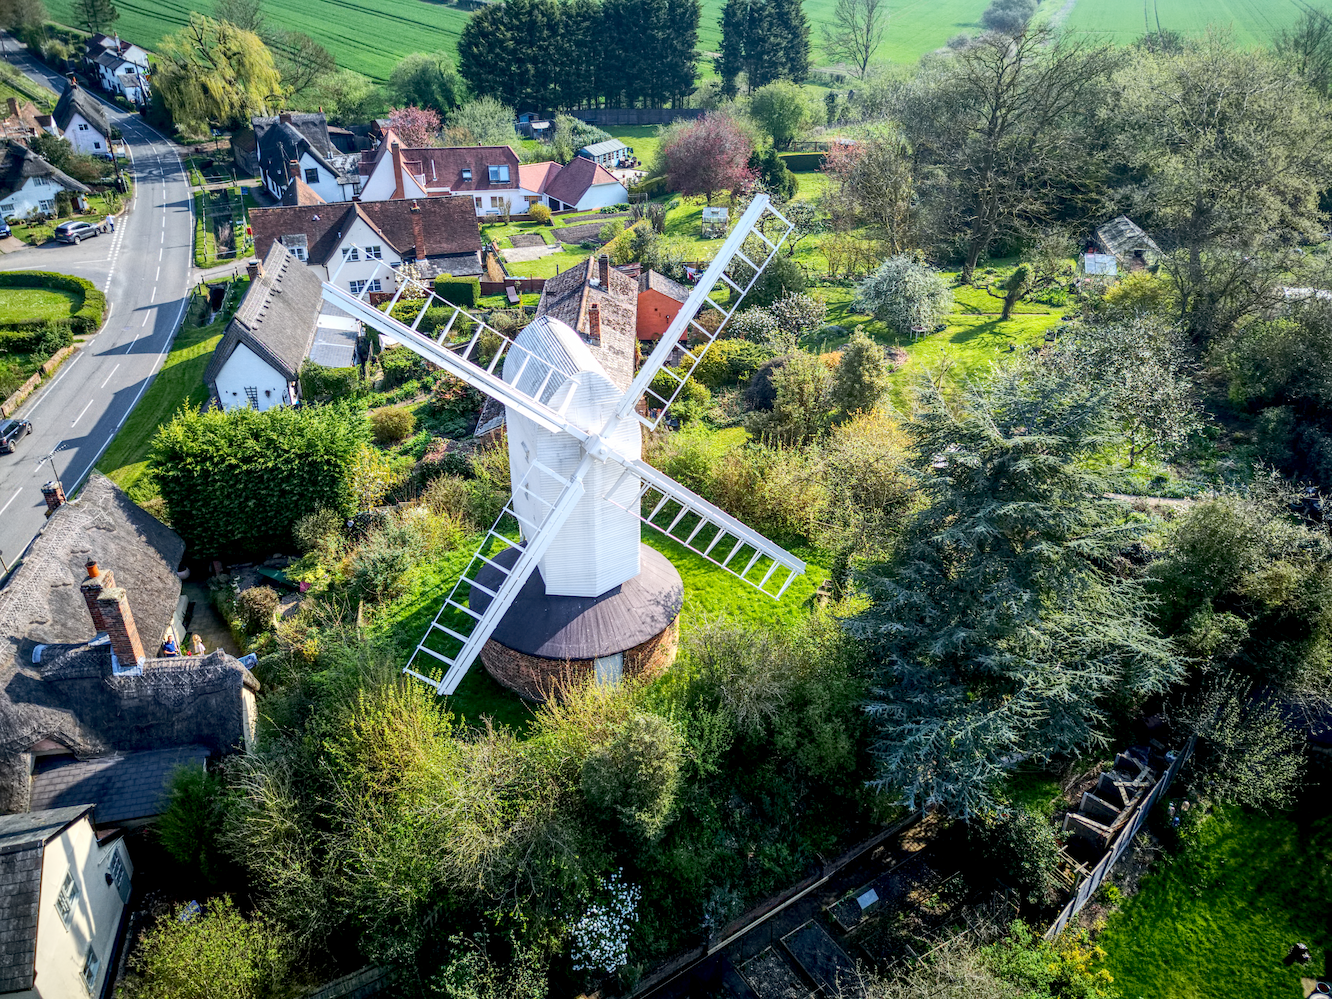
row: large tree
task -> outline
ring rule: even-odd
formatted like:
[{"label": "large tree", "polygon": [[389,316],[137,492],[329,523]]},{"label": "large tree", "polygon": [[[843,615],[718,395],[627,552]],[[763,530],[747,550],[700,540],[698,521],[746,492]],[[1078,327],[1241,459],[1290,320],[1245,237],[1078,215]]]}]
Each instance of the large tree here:
[{"label": "large tree", "polygon": [[263,36],[265,21],[261,6],[261,0],[213,0],[213,20],[229,22],[239,29]]},{"label": "large tree", "polygon": [[878,690],[868,709],[878,729],[879,783],[913,806],[939,805],[958,815],[971,815],[993,806],[995,785],[1017,758],[1043,760],[1101,742],[1109,709],[1165,689],[1181,672],[1173,652],[1145,620],[1150,603],[1139,585],[1109,570],[1112,558],[1134,535],[1121,507],[1103,497],[1103,486],[1088,469],[1088,459],[1099,452],[1105,439],[1104,400],[1081,384],[1027,366],[998,370],[987,387],[969,387],[959,406],[924,386],[921,406],[906,426],[924,507],[908,521],[892,561],[867,570],[860,579],[871,606],[847,624],[853,636],[864,643],[879,671]]},{"label": "large tree", "polygon": [[903,93],[898,110],[916,158],[929,209],[939,218],[939,242],[961,247],[963,280],[971,282],[977,263],[1001,233],[1042,220],[1051,212],[1054,190],[1066,201],[1077,200],[1095,180],[1100,166],[1089,158],[1094,146],[1086,133],[1111,71],[1120,58],[1113,49],[1036,28],[1014,37],[989,32],[949,57],[933,61]]},{"label": "large tree", "polygon": [[298,98],[311,92],[324,77],[336,71],[336,61],[330,52],[308,35],[300,32],[282,32],[269,40],[276,67],[281,77],[284,92],[288,98]]},{"label": "large tree", "polygon": [[865,74],[869,63],[881,44],[888,25],[889,9],[885,0],[836,0],[831,21],[824,26],[824,50],[830,60],[847,62],[856,69],[862,78]]},{"label": "large tree", "polygon": [[733,95],[738,91],[737,77],[743,72],[750,93],[776,80],[784,79],[803,82],[809,71],[809,27],[800,0],[727,0],[719,22],[722,34],[721,48],[716,63],[717,72],[722,77],[724,94]]},{"label": "large tree", "polygon": [[111,0],[75,0],[74,13],[78,23],[92,33],[106,33],[120,16],[118,9],[112,4]]},{"label": "large tree", "polygon": [[433,53],[412,53],[402,59],[394,68],[389,76],[388,87],[391,96],[402,105],[414,105],[424,108],[430,108],[441,114],[446,114],[459,105],[464,87],[449,55],[441,50]]},{"label": "large tree", "polygon": [[1148,225],[1167,253],[1163,266],[1175,288],[1181,318],[1196,341],[1205,341],[1234,327],[1243,317],[1276,307],[1300,262],[1297,243],[1321,239],[1328,223],[1319,203],[1332,163],[1332,108],[1308,87],[1302,74],[1269,53],[1235,48],[1228,37],[1214,33],[1190,43],[1178,54],[1144,54],[1120,80],[1126,125],[1122,155],[1135,175],[1145,178],[1138,189]]},{"label": "large tree", "polygon": [[814,110],[802,87],[788,80],[780,80],[766,85],[753,93],[750,106],[750,115],[771,138],[775,147],[788,148],[812,119]]},{"label": "large tree", "polygon": [[210,123],[225,126],[244,123],[253,115],[265,113],[280,102],[282,93],[280,76],[270,51],[258,36],[226,22],[218,22],[193,12],[188,24],[179,31],[163,38],[157,51],[156,87],[177,125],[201,130]]},{"label": "large tree", "polygon": [[753,177],[747,163],[753,148],[749,138],[731,117],[714,111],[695,121],[678,123],[664,135],[661,147],[662,163],[671,188],[689,195],[704,194],[710,203],[713,194],[723,191],[733,191],[746,185]]}]

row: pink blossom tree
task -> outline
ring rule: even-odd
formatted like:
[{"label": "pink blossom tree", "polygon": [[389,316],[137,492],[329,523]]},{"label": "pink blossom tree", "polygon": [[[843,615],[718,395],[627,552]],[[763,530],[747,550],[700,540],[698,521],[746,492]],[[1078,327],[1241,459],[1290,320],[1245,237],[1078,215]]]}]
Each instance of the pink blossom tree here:
[{"label": "pink blossom tree", "polygon": [[750,137],[730,118],[723,114],[709,113],[702,118],[676,128],[666,139],[661,149],[665,170],[671,188],[687,195],[705,194],[710,205],[712,194],[721,191],[732,191],[746,187],[754,178],[748,163],[753,147]]},{"label": "pink blossom tree", "polygon": [[388,119],[392,128],[408,148],[417,148],[437,145],[437,137],[442,124],[439,114],[433,109],[408,105],[404,107],[390,108]]}]

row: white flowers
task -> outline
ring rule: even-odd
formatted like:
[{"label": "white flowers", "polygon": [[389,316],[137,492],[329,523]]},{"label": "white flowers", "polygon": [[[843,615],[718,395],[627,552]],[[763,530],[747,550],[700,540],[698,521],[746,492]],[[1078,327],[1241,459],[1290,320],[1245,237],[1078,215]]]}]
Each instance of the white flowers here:
[{"label": "white flowers", "polygon": [[637,906],[641,896],[641,888],[623,883],[620,870],[599,881],[598,894],[602,899],[591,904],[587,910],[571,927],[573,969],[610,974],[627,963],[629,936],[637,919]]}]

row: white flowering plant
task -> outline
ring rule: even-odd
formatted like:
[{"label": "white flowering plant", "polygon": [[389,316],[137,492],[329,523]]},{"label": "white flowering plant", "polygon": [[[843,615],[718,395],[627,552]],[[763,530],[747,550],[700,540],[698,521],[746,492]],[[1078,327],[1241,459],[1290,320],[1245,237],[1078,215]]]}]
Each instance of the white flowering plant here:
[{"label": "white flowering plant", "polygon": [[610,974],[627,964],[629,938],[637,918],[637,909],[641,896],[641,887],[623,882],[622,869],[598,880],[597,892],[585,911],[570,927],[573,969],[601,974]]}]

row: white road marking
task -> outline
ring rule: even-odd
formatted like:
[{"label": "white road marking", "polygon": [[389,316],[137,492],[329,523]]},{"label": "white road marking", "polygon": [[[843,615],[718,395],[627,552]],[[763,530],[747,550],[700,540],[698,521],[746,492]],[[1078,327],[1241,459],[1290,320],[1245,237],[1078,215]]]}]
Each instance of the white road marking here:
[{"label": "white road marking", "polygon": [[84,355],[82,351],[75,353],[70,361],[62,367],[60,374],[50,383],[40,397],[33,403],[32,410],[36,409],[44,399],[47,394],[62,380],[69,371]]},{"label": "white road marking", "polygon": [[146,326],[149,319],[153,311],[154,310],[149,310],[145,312],[143,323],[141,323],[141,327]]},{"label": "white road marking", "polygon": [[156,287],[154,287],[150,296],[150,302],[155,302]]},{"label": "white road marking", "polygon": [[0,514],[3,514],[7,509],[22,491],[21,486],[1,508],[0,506]]},{"label": "white road marking", "polygon": [[155,282],[159,280],[160,280],[160,264],[156,271],[155,280]]},{"label": "white road marking", "polygon": [[91,406],[95,400],[94,399],[90,399],[81,412],[74,419],[71,423],[72,428],[87,411]]},{"label": "white road marking", "polygon": [[118,362],[113,368],[104,381],[100,387],[105,387],[109,381],[111,377],[119,367],[120,365]]}]

